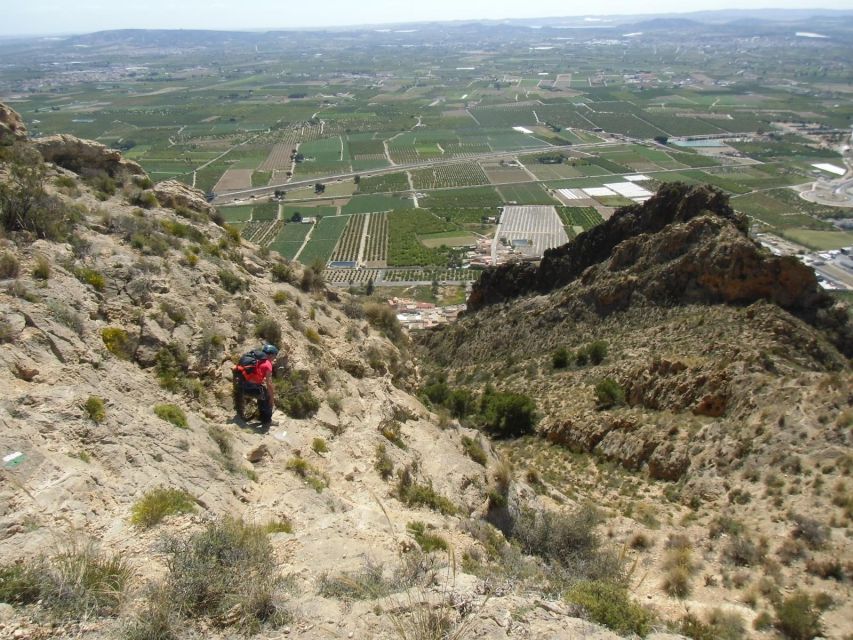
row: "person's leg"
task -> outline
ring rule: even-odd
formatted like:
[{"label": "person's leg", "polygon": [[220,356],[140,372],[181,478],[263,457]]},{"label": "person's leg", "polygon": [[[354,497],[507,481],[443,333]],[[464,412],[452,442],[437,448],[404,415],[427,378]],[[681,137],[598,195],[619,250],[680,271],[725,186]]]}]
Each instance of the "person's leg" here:
[{"label": "person's leg", "polygon": [[271,422],[273,410],[271,399],[265,388],[262,388],[260,396],[258,398],[258,408],[262,424],[269,425]]},{"label": "person's leg", "polygon": [[235,413],[240,420],[245,420],[245,398],[242,385],[239,380],[235,379],[233,382],[232,395]]}]

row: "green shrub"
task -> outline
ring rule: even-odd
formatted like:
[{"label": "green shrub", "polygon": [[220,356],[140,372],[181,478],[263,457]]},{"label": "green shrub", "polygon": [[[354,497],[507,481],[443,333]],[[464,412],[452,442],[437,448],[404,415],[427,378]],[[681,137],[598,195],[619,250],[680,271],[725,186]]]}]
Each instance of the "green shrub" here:
[{"label": "green shrub", "polygon": [[170,608],[183,618],[207,618],[216,625],[235,627],[247,635],[258,632],[263,625],[279,626],[292,619],[277,597],[282,581],[272,547],[263,527],[249,525],[239,520],[225,519],[208,525],[202,530],[185,539],[169,538],[163,547],[167,555],[166,565],[169,571],[163,586]]},{"label": "green shrub", "polygon": [[41,592],[41,578],[39,565],[31,562],[21,562],[13,564],[0,565],[0,602],[23,605],[35,603],[39,600]]},{"label": "green shrub", "polygon": [[382,421],[378,427],[379,432],[389,441],[399,448],[405,450],[408,448],[403,438],[401,423],[396,420],[390,418]]},{"label": "green shrub", "polygon": [[0,279],[5,279],[16,278],[19,273],[19,262],[16,256],[9,252],[3,252],[0,256]]},{"label": "green shrub", "polygon": [[57,300],[51,300],[46,303],[51,314],[58,322],[71,329],[79,336],[83,335],[84,327],[84,321],[83,316],[76,312],[72,308]]},{"label": "green shrub", "polygon": [[486,466],[488,458],[480,440],[475,440],[466,436],[462,436],[462,445],[465,452],[470,458],[482,466]]},{"label": "green shrub", "polygon": [[131,523],[141,528],[146,529],[158,524],[166,516],[193,512],[195,508],[195,500],[191,495],[182,490],[161,487],[148,492],[138,501],[133,505],[131,515]]},{"label": "green shrub", "polygon": [[34,278],[38,280],[47,281],[50,277],[52,269],[50,262],[44,255],[38,255],[35,260],[35,263],[32,274]]},{"label": "green shrub", "polygon": [[188,423],[185,412],[179,407],[173,404],[159,404],[154,407],[154,413],[160,418],[172,424],[176,427],[183,429],[188,428]]},{"label": "green shrub", "polygon": [[622,405],[625,399],[624,390],[617,382],[610,378],[604,378],[597,383],[595,387],[597,406],[600,409],[604,409]]},{"label": "green shrub", "polygon": [[412,479],[411,473],[408,468],[400,472],[397,488],[397,497],[405,504],[409,506],[423,506],[446,515],[455,515],[458,511],[456,507],[450,500],[436,492],[433,487],[431,481],[427,484],[419,484]]},{"label": "green shrub", "polygon": [[632,601],[625,586],[613,583],[599,580],[577,582],[566,595],[568,601],[581,606],[586,610],[592,620],[607,627],[620,634],[626,634],[633,633],[643,637],[651,630],[652,614],[646,609]]},{"label": "green shrub", "polygon": [[276,405],[290,417],[297,419],[304,419],[312,416],[319,410],[320,402],[311,391],[308,385],[308,371],[300,370],[292,372],[284,378],[275,381]]},{"label": "green shrub", "polygon": [[717,609],[713,609],[708,613],[707,624],[692,614],[688,614],[679,622],[678,631],[694,640],[741,640],[747,635],[743,620],[737,613],[727,612]]},{"label": "green shrub", "polygon": [[569,351],[564,347],[560,347],[552,353],[551,359],[553,368],[556,369],[563,369],[567,367],[569,363]]},{"label": "green shrub", "polygon": [[329,450],[325,439],[317,437],[313,439],[312,444],[312,449],[315,453],[319,454],[328,452]]},{"label": "green shrub", "polygon": [[46,168],[37,151],[21,145],[14,145],[6,156],[8,171],[7,179],[0,183],[0,229],[7,232],[24,232],[23,236],[59,241],[66,239],[78,215],[58,198],[47,194],[44,188]]},{"label": "green shrub", "polygon": [[136,343],[124,329],[116,327],[107,327],[101,330],[102,339],[106,347],[112,354],[121,359],[126,360],[131,360],[135,354],[136,348]]},{"label": "green shrub", "polygon": [[285,518],[282,518],[277,520],[271,521],[262,526],[262,530],[267,534],[282,533],[287,533],[289,534],[293,532],[293,526],[290,520]]},{"label": "green shrub", "polygon": [[393,591],[395,586],[393,582],[384,577],[382,565],[367,562],[362,569],[352,572],[344,572],[334,575],[327,573],[320,576],[318,588],[318,592],[321,596],[345,601],[378,599],[390,595]]},{"label": "green shrub", "polygon": [[182,308],[169,301],[163,300],[160,304],[161,311],[166,314],[172,322],[178,325],[185,323],[187,319],[187,312]]},{"label": "green shrub", "polygon": [[226,269],[220,269],[218,273],[220,284],[225,290],[232,294],[234,294],[246,288],[246,283],[237,275]]},{"label": "green shrub", "polygon": [[591,363],[595,365],[601,364],[607,355],[608,349],[607,343],[603,341],[595,341],[588,344],[585,348]]},{"label": "green shrub", "polygon": [[73,272],[76,278],[85,284],[90,286],[97,291],[101,292],[105,289],[106,283],[104,275],[94,269],[86,267],[78,267],[73,270]]},{"label": "green shrub", "polygon": [[267,316],[263,316],[256,322],[255,331],[255,336],[269,344],[277,345],[281,344],[282,336],[281,328],[278,322],[274,318]]},{"label": "green shrub", "polygon": [[368,303],[363,306],[364,313],[370,325],[379,331],[394,343],[400,343],[403,339],[404,335],[395,310],[386,304],[372,303]]},{"label": "green shrub", "polygon": [[276,262],[271,269],[271,273],[273,281],[278,282],[292,283],[294,277],[293,272],[290,266],[284,263]]},{"label": "green shrub", "polygon": [[387,480],[392,477],[394,467],[393,462],[388,454],[384,442],[377,445],[375,456],[375,460],[374,467],[380,475],[383,480]]},{"label": "green shrub", "polygon": [[41,557],[26,564],[15,564],[0,567],[0,601],[18,604],[29,604],[37,602],[62,620],[78,620],[96,616],[112,615],[117,612],[123,600],[132,575],[131,569],[119,554],[104,554],[90,545],[82,546],[72,545],[50,558]]},{"label": "green shrub", "polygon": [[601,551],[601,542],[596,530],[601,521],[601,515],[593,506],[584,505],[571,512],[559,512],[547,510],[538,511],[529,509],[522,510],[512,531],[512,537],[519,542],[522,550],[528,554],[536,555],[550,562],[569,567],[581,564],[588,568],[578,572],[589,578],[610,577],[617,572],[610,566],[610,557]]},{"label": "green shrub", "polygon": [[416,521],[407,523],[407,530],[413,537],[424,553],[429,553],[435,551],[442,550],[446,551],[448,548],[448,542],[443,538],[428,531],[431,527],[420,521]]},{"label": "green shrub", "polygon": [[189,368],[188,355],[181,344],[173,342],[159,349],[155,359],[155,371],[161,386],[169,391],[178,392],[186,387],[186,378]]},{"label": "green shrub", "polygon": [[102,423],[106,418],[106,413],[104,400],[97,396],[90,396],[86,401],[84,405],[84,409],[90,420],[96,423]]},{"label": "green shrub", "polygon": [[808,594],[801,591],[797,591],[789,597],[774,605],[776,616],[774,626],[781,635],[789,640],[810,640],[824,633],[820,619],[820,613],[814,606],[812,600]]},{"label": "green shrub", "polygon": [[309,342],[313,344],[320,344],[321,340],[320,336],[316,330],[312,328],[306,328],[305,335]]},{"label": "green shrub", "polygon": [[289,299],[289,297],[287,293],[283,291],[277,291],[273,297],[273,302],[277,305],[281,306],[287,303]]},{"label": "green shrub", "polygon": [[226,457],[230,457],[233,453],[233,448],[232,437],[225,429],[218,425],[212,425],[208,427],[208,434],[217,446],[219,453]]},{"label": "green shrub", "polygon": [[536,406],[533,399],[523,394],[494,392],[484,393],[481,403],[482,426],[496,437],[518,437],[532,432],[537,418],[536,413]]},{"label": "green shrub", "polygon": [[452,390],[447,398],[445,405],[449,410],[451,415],[456,418],[465,418],[476,410],[476,398],[472,391],[468,389],[461,388]]},{"label": "green shrub", "polygon": [[303,458],[296,456],[288,461],[286,465],[287,469],[292,471],[301,478],[318,493],[322,493],[323,490],[329,486],[329,480],[328,476],[309,463]]}]

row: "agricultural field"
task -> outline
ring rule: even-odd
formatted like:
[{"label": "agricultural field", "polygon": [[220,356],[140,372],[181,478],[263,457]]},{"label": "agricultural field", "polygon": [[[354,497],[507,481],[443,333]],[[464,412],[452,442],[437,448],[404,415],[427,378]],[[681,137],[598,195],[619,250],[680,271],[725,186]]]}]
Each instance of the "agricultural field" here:
[{"label": "agricultural field", "polygon": [[369,214],[356,214],[358,215],[349,216],[349,220],[334,252],[331,257],[331,261],[357,261],[359,257],[359,250],[365,230],[365,226],[369,218]]},{"label": "agricultural field", "polygon": [[361,178],[358,184],[358,194],[389,193],[408,191],[410,187],[406,173],[398,173],[384,174],[372,177]]},{"label": "agricultural field", "polygon": [[280,230],[273,241],[269,246],[270,249],[278,252],[284,257],[288,259],[294,259],[302,246],[308,233],[313,226],[309,224],[302,224],[286,223]]},{"label": "agricultural field", "polygon": [[503,185],[497,188],[505,203],[516,204],[555,204],[555,199],[550,196],[539,183],[527,183],[525,184],[519,184]]},{"label": "agricultural field", "polygon": [[428,169],[423,169],[415,171],[410,171],[414,188],[423,190],[456,187],[484,185],[489,184],[489,180],[481,167],[475,163],[467,163],[456,165],[443,165]]},{"label": "agricultural field", "polygon": [[[32,39],[24,46],[0,40],[0,97],[21,113],[33,137],[65,132],[113,146],[141,164],[155,182],[173,178],[200,189],[248,240],[265,242],[291,259],[356,261],[379,270],[446,269],[459,258],[450,246],[494,235],[501,206],[559,204],[548,190],[590,188],[632,179],[651,190],[670,180],[713,185],[732,195],[732,205],[749,216],[755,230],[771,231],[812,250],[845,246],[850,236],[835,221],[853,218],[853,207],[829,208],[802,201],[794,191],[831,176],[812,167],[813,163],[845,164],[838,150],[847,143],[853,116],[849,90],[851,41],[844,25],[822,22],[825,39],[798,38],[767,31],[757,46],[748,27],[740,40],[728,34],[698,42],[678,29],[642,28],[643,37],[626,37],[627,29],[603,26],[570,34],[547,23],[536,29],[478,24],[456,25],[449,39],[446,25],[424,25],[407,34],[367,30],[265,32],[204,36],[174,31],[165,43],[170,55],[155,54],[143,31],[123,34],[120,48],[108,33],[85,36],[85,47],[61,40]],[[558,207],[560,222],[569,237],[601,221],[592,206]],[[296,214],[321,219],[317,226],[285,223]],[[597,196],[600,205],[617,206],[630,202],[621,196]],[[546,165],[536,158],[562,153],[564,162]],[[285,193],[282,204],[266,201],[275,189]],[[458,279],[477,277],[467,270]]]}]

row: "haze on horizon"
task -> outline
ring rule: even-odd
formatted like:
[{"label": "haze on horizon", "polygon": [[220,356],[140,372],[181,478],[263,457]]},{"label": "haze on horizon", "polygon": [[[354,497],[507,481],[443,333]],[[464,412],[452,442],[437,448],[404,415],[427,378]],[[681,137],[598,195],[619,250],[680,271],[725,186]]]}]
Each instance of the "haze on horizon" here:
[{"label": "haze on horizon", "polygon": [[[314,27],[331,27],[431,21],[555,17],[668,13],[685,12],[685,3],[681,0],[650,0],[639,9],[633,0],[603,0],[592,5],[584,3],[567,3],[563,0],[540,0],[521,4],[516,0],[437,0],[416,4],[390,3],[378,0],[363,0],[356,4],[349,0],[325,0],[318,5],[283,6],[274,0],[247,0],[237,3],[215,0],[208,2],[201,0],[148,0],[143,11],[139,4],[124,1],[82,0],[70,12],[67,2],[56,0],[33,0],[7,8],[0,34],[8,36],[84,33],[104,30],[131,28],[164,29],[266,30]],[[697,0],[689,4],[689,11],[732,9],[853,9],[851,0],[744,0]]]}]

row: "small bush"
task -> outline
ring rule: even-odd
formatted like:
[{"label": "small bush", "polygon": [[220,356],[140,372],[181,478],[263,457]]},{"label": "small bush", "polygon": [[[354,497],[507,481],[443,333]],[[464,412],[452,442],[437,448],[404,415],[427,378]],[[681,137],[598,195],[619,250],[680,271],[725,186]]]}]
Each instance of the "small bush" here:
[{"label": "small bush", "polygon": [[465,452],[472,460],[483,466],[486,466],[488,458],[480,440],[475,440],[466,436],[462,436],[462,445]]},{"label": "small bush", "polygon": [[7,252],[3,252],[0,256],[0,279],[6,279],[15,278],[18,276],[20,268],[19,262],[17,258],[14,254]]},{"label": "small bush", "polygon": [[160,309],[171,321],[177,325],[185,323],[187,319],[187,315],[186,311],[172,302],[163,300],[160,304]]},{"label": "small bush", "polygon": [[86,267],[78,267],[73,270],[75,277],[82,282],[90,286],[97,291],[101,292],[105,289],[106,281],[105,276],[96,270]]},{"label": "small bush", "polygon": [[532,398],[522,394],[496,392],[484,393],[481,403],[482,424],[485,429],[497,437],[517,437],[532,432],[537,419],[535,403]]},{"label": "small bush", "polygon": [[161,487],[148,492],[132,506],[131,523],[141,528],[146,529],[158,524],[166,516],[193,512],[195,508],[195,500],[191,495],[182,490]]},{"label": "small bush", "polygon": [[649,611],[632,601],[625,587],[618,584],[597,580],[592,581],[580,581],[569,590],[566,597],[570,602],[582,606],[588,613],[592,620],[607,627],[620,634],[626,634],[633,633],[643,637],[650,631],[653,618]]},{"label": "small bush", "polygon": [[112,354],[121,359],[126,360],[131,360],[135,354],[136,348],[136,341],[132,339],[126,330],[116,327],[107,327],[101,330],[102,339],[106,347]]},{"label": "small bush", "polygon": [[169,391],[178,392],[187,387],[187,375],[189,368],[188,356],[183,346],[176,342],[172,342],[159,350],[155,359],[155,369],[160,385]]},{"label": "small bush", "polygon": [[586,345],[586,350],[588,354],[590,362],[595,365],[601,364],[607,355],[608,349],[607,343],[603,341],[595,341]]},{"label": "small bush", "polygon": [[273,281],[278,282],[292,283],[294,278],[293,272],[290,266],[284,263],[276,262],[271,269],[271,273]]},{"label": "small bush", "polygon": [[694,640],[741,640],[747,635],[743,620],[737,613],[727,612],[717,609],[712,609],[707,616],[707,623],[703,622],[692,614],[688,614],[680,621],[678,631]]},{"label": "small bush", "polygon": [[106,418],[106,412],[104,400],[97,396],[90,396],[86,401],[84,405],[84,409],[89,419],[96,423],[102,423]]},{"label": "small bush", "polygon": [[304,459],[298,456],[292,458],[287,462],[286,467],[304,480],[311,487],[318,493],[322,493],[323,490],[329,486],[329,481],[328,477]]},{"label": "small bush", "polygon": [[792,534],[794,538],[802,540],[812,549],[820,549],[824,547],[829,538],[829,529],[816,520],[807,516],[800,514],[791,514],[790,518],[795,524]]},{"label": "small bush", "polygon": [[443,538],[428,531],[431,527],[420,521],[415,521],[407,523],[407,530],[413,537],[424,553],[428,553],[440,550],[446,551],[448,548],[448,542]]},{"label": "small bush", "polygon": [[738,536],[733,538],[723,550],[723,555],[728,561],[737,566],[754,566],[760,563],[765,557],[765,551],[761,546],[757,545],[749,538],[745,536]]},{"label": "small bush", "polygon": [[311,391],[308,385],[308,372],[303,370],[291,372],[287,377],[275,381],[276,399],[276,405],[290,417],[297,419],[304,419],[312,416],[319,410],[320,402]]},{"label": "small bush", "polygon": [[334,575],[326,573],[320,576],[318,588],[318,594],[324,597],[346,601],[359,600],[371,600],[384,597],[392,593],[395,586],[392,581],[385,578],[382,565],[368,562],[362,569],[354,572],[345,572]]},{"label": "small bush", "polygon": [[37,564],[20,562],[13,564],[0,566],[0,602],[24,605],[37,602],[41,593],[41,577],[38,570],[40,568]]},{"label": "small bush", "polygon": [[282,584],[273,550],[263,528],[232,519],[226,519],[208,525],[205,529],[185,539],[169,538],[164,545],[169,572],[164,585],[170,606],[182,618],[208,618],[218,626],[233,626],[247,634],[256,633],[264,625],[279,626],[292,618],[277,599],[277,592]]},{"label": "small bush", "polygon": [[305,332],[305,337],[313,344],[318,344],[322,341],[319,334],[314,328],[308,328]]},{"label": "small bush", "polygon": [[48,301],[48,309],[53,317],[59,322],[65,326],[71,329],[79,336],[83,335],[84,327],[84,321],[83,316],[75,311],[70,307],[56,300]]},{"label": "small bush", "polygon": [[392,443],[399,448],[405,450],[408,448],[403,438],[402,430],[402,426],[397,420],[391,419],[385,419],[379,424],[378,429],[383,436]]},{"label": "small bush", "polygon": [[268,316],[264,316],[257,321],[255,328],[255,336],[269,344],[277,345],[281,344],[282,336],[281,328],[278,322],[273,318]]},{"label": "small bush", "polygon": [[374,467],[383,480],[387,480],[393,476],[394,467],[393,462],[388,454],[384,443],[378,444],[376,449]]},{"label": "small bush", "polygon": [[233,445],[231,435],[219,425],[212,425],[208,427],[208,433],[210,437],[216,444],[220,454],[226,457],[230,457],[233,453]]},{"label": "small bush", "polygon": [[271,521],[262,526],[262,530],[267,534],[282,533],[287,533],[289,534],[293,532],[293,526],[290,520],[285,518]]},{"label": "small bush", "polygon": [[823,629],[820,620],[820,613],[814,606],[809,594],[799,591],[775,605],[776,618],[773,624],[782,636],[790,640],[810,640],[823,634]]},{"label": "small bush", "polygon": [[32,274],[34,278],[38,280],[47,281],[50,277],[52,269],[49,261],[44,255],[38,255],[35,260],[35,263]]},{"label": "small bush", "polygon": [[385,304],[375,303],[368,303],[363,306],[364,314],[371,326],[378,330],[390,340],[395,343],[400,343],[403,339],[404,335],[396,313],[391,307]]},{"label": "small bush", "polygon": [[686,536],[678,535],[672,535],[667,543],[667,550],[663,559],[664,578],[662,584],[664,591],[670,596],[683,599],[689,595],[692,588],[690,580],[698,567],[694,564],[690,541]]},{"label": "small bush", "polygon": [[287,293],[283,291],[277,291],[273,297],[273,302],[277,305],[281,306],[287,303],[289,299],[289,297]]},{"label": "small bush", "polygon": [[419,484],[412,479],[411,474],[408,468],[400,472],[397,490],[397,496],[403,503],[409,506],[423,506],[446,515],[454,515],[458,512],[456,506],[449,500],[435,491],[431,482],[427,484]]},{"label": "small bush", "polygon": [[597,408],[604,409],[622,405],[625,399],[624,390],[617,382],[610,378],[604,378],[596,384],[595,389]]},{"label": "small bush", "polygon": [[154,407],[154,413],[160,418],[172,424],[176,427],[183,429],[188,428],[188,423],[185,412],[179,407],[173,404],[159,404]]},{"label": "small bush", "polygon": [[569,352],[565,347],[561,347],[552,353],[551,359],[553,369],[565,369],[569,363]]},{"label": "small bush", "polygon": [[218,273],[220,284],[225,290],[232,294],[235,294],[242,290],[246,287],[246,283],[237,275],[226,269],[220,269]]},{"label": "small bush", "polygon": [[320,454],[328,452],[329,450],[325,439],[317,437],[313,439],[312,444],[312,449],[315,453]]}]

